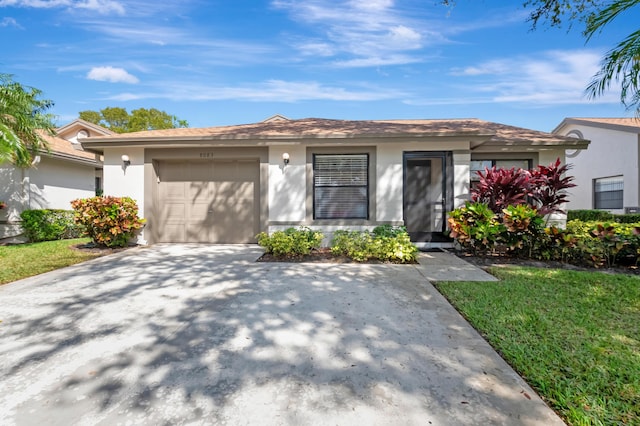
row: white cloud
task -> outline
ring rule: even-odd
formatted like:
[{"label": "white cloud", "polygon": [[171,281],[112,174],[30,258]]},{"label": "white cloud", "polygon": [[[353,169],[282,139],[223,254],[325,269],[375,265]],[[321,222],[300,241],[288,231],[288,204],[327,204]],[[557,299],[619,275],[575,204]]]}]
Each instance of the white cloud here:
[{"label": "white cloud", "polygon": [[119,15],[124,15],[125,9],[121,2],[113,0],[0,0],[0,7],[5,7],[10,6],[14,7],[35,8],[39,9],[40,8],[58,8],[81,9],[93,11],[103,14],[115,13]]},{"label": "white cloud", "polygon": [[122,68],[107,66],[105,67],[95,67],[90,70],[87,74],[86,78],[90,80],[105,81],[115,83],[125,83],[134,84],[139,82],[138,78],[130,74]]},{"label": "white cloud", "polygon": [[296,47],[302,54],[312,56],[317,56],[326,57],[333,56],[335,53],[334,47],[330,43],[309,41],[296,45]]},{"label": "white cloud", "polygon": [[585,97],[585,89],[600,66],[601,52],[590,50],[574,50],[562,51],[556,50],[508,58],[495,59],[464,68],[453,69],[450,74],[457,78],[449,81],[452,95],[444,99],[410,100],[405,102],[414,105],[465,104],[478,103],[508,103],[534,105],[559,105],[597,103],[619,103],[618,94],[613,91],[594,101]]},{"label": "white cloud", "polygon": [[390,28],[388,35],[391,41],[396,44],[401,48],[405,49],[414,47],[415,48],[421,48],[420,42],[422,38],[419,32],[411,28],[409,28],[403,25],[400,25],[395,27]]},{"label": "white cloud", "polygon": [[354,68],[373,67],[384,66],[401,65],[415,63],[424,62],[424,58],[415,56],[405,55],[388,55],[390,56],[379,57],[373,56],[362,58],[357,58],[345,60],[339,60],[332,63],[332,65],[338,68]]},{"label": "white cloud", "polygon": [[86,0],[82,1],[74,2],[73,7],[80,9],[86,9],[91,11],[95,11],[101,14],[108,14],[112,12],[121,15],[125,15],[125,9],[123,5],[117,1],[105,0]]},{"label": "white cloud", "polygon": [[9,17],[5,17],[0,20],[0,27],[7,27],[11,26],[20,29],[25,29],[13,18]]},{"label": "white cloud", "polygon": [[348,3],[355,9],[376,10],[382,10],[387,9],[393,6],[394,2],[393,0],[352,0]]},{"label": "white cloud", "polygon": [[385,64],[398,64],[399,57],[406,59],[405,63],[419,62],[419,58],[412,58],[408,55],[400,56],[399,53],[421,49],[433,39],[443,39],[434,31],[423,31],[425,24],[403,14],[395,6],[393,0],[353,0],[346,3],[337,4],[333,1],[325,0],[276,0],[271,3],[274,7],[288,11],[294,20],[311,25],[322,34],[322,38],[294,44],[303,54],[307,54],[309,46],[322,46],[326,56],[343,56],[337,63],[357,63],[362,65],[370,63],[374,66]]},{"label": "white cloud", "polygon": [[496,75],[501,75],[507,73],[512,67],[512,60],[504,60],[493,60],[460,69],[456,68],[451,70],[451,75],[462,76]]},{"label": "white cloud", "polygon": [[239,100],[257,102],[292,102],[316,100],[343,101],[371,101],[400,98],[407,94],[379,88],[355,88],[351,89],[326,85],[314,81],[308,82],[303,82],[276,80],[269,80],[262,83],[230,87],[193,84],[177,84],[173,82],[158,86],[157,92],[137,93],[126,92],[106,98],[110,100],[127,101],[143,99],[168,99],[176,101],[190,100],[195,101],[230,100]]}]

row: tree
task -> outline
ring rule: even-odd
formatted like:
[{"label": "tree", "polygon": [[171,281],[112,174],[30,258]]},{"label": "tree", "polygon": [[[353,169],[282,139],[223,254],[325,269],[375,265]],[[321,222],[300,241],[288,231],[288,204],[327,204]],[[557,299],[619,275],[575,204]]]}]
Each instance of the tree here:
[{"label": "tree", "polygon": [[90,110],[80,112],[79,115],[81,119],[103,126],[117,133],[124,133],[148,130],[165,129],[188,127],[188,122],[185,120],[181,120],[174,116],[154,108],[149,109],[141,108],[133,110],[129,113],[125,108],[117,107],[106,107],[98,112]]},{"label": "tree", "polygon": [[[633,8],[640,5],[640,0],[524,0],[523,7],[532,9],[528,19],[534,31],[540,23],[555,27],[566,25],[570,28],[576,21],[584,24],[583,33],[588,43],[596,34],[601,32],[618,17],[624,13],[628,13]],[[601,96],[608,91],[613,83],[619,83],[621,90],[620,99],[622,104],[629,110],[635,109],[636,115],[640,117],[640,30],[635,30],[602,57],[600,70],[595,74],[585,91],[588,97],[593,99]],[[445,6],[454,6],[456,0],[440,0]]]},{"label": "tree", "polygon": [[55,135],[55,130],[53,122],[53,115],[46,113],[53,105],[53,101],[40,99],[42,92],[32,87],[25,86],[13,80],[12,76],[8,74],[0,74],[0,163],[8,161],[19,167],[30,167],[34,156],[38,151],[48,150],[48,145],[43,135]]}]

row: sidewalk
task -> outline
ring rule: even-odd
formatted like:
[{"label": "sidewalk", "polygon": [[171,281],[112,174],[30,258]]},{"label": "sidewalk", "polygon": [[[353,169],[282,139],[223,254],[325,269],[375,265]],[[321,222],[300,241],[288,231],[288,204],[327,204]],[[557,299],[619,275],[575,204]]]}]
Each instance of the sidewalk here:
[{"label": "sidewalk", "polygon": [[498,279],[479,268],[450,253],[442,251],[443,252],[421,252],[419,255],[419,265],[416,266],[420,273],[431,282],[446,281],[496,281]]}]

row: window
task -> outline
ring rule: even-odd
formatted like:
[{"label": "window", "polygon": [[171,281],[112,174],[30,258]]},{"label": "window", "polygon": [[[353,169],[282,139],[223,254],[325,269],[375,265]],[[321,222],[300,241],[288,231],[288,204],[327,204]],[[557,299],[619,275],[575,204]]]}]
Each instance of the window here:
[{"label": "window", "polygon": [[484,172],[485,168],[491,168],[493,165],[493,161],[489,160],[481,160],[477,161],[473,160],[475,161],[471,161],[470,168],[471,182],[475,182],[479,181],[478,172]]},{"label": "window", "polygon": [[369,172],[368,168],[369,158],[368,154],[346,154],[334,155],[314,154],[313,159],[313,177],[314,203],[313,207],[314,219],[368,219],[369,209]]},{"label": "window", "polygon": [[623,209],[623,190],[624,182],[622,176],[616,176],[614,177],[600,178],[594,179],[593,183],[594,185],[594,209]]},{"label": "window", "polygon": [[96,196],[101,196],[103,193],[102,185],[102,181],[101,177],[96,176],[95,179],[95,192]]},{"label": "window", "polygon": [[490,168],[496,165],[496,168],[505,169],[518,168],[527,170],[531,169],[531,160],[525,159],[521,159],[517,160],[472,160],[470,164],[470,178],[472,185],[480,180],[477,172],[484,172],[485,168]]}]

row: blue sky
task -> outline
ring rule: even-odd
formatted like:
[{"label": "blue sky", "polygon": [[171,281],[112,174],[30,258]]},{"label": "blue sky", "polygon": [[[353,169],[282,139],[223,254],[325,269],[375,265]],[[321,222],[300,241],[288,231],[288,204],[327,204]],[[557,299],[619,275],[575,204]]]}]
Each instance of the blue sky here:
[{"label": "blue sky", "polygon": [[311,0],[217,1],[195,0],[0,0],[0,72],[13,74],[17,81],[37,88],[56,103],[53,111],[61,126],[77,117],[79,111],[117,105],[131,110],[142,107],[162,109],[196,127],[257,122],[277,113],[291,118],[382,119],[405,118],[477,118],[546,131],[552,130],[566,116],[633,116],[620,105],[616,90],[595,101],[585,98],[584,89],[597,69],[602,55],[637,27],[629,15],[586,44],[578,24],[572,28],[531,30],[521,0],[459,0],[454,9],[439,5],[437,0]]}]

